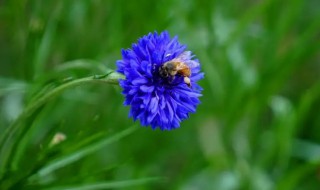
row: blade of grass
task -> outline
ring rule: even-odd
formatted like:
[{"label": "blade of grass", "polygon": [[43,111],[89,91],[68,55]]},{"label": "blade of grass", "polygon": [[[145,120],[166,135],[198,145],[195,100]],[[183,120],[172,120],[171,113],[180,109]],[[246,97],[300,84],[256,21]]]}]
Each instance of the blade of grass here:
[{"label": "blade of grass", "polygon": [[88,184],[81,184],[70,186],[62,186],[47,188],[44,190],[89,190],[96,189],[94,190],[103,189],[109,189],[130,187],[134,186],[141,185],[148,183],[152,183],[165,180],[163,179],[165,178],[157,177],[150,177],[146,178],[130,180],[117,181],[107,182],[98,183]]},{"label": "blade of grass", "polygon": [[49,56],[55,39],[57,34],[57,30],[59,13],[62,6],[62,2],[57,2],[57,5],[56,5],[54,10],[52,11],[47,25],[42,38],[34,55],[34,61],[33,59],[34,65],[34,76],[36,77],[44,72],[45,65]]},{"label": "blade of grass", "polygon": [[[120,74],[115,72],[111,72],[105,75],[99,77],[93,76],[74,80],[63,84],[53,89],[47,93],[40,97],[34,102],[31,102],[21,114],[3,134],[1,135],[0,140],[0,178],[12,165],[16,165],[11,161],[16,160],[14,157],[17,144],[22,137],[28,129],[24,124],[25,119],[32,115],[38,109],[53,98],[57,96],[67,89],[84,84],[100,82],[110,84],[118,84],[118,80],[124,77]],[[18,134],[17,132],[20,128],[20,132]],[[12,140],[12,138],[16,138],[16,140]]]},{"label": "blade of grass", "polygon": [[292,171],[289,171],[286,176],[285,176],[277,183],[276,190],[291,190],[297,188],[300,182],[301,184],[302,180],[308,176],[313,175],[316,171],[319,166],[319,161],[316,162],[308,163],[307,163],[300,166],[292,169]]},{"label": "blade of grass", "polygon": [[22,81],[14,80],[16,79],[5,78],[1,77],[0,80],[0,97],[10,92],[15,91],[25,91],[25,90],[28,86],[28,84]]},{"label": "blade of grass", "polygon": [[31,178],[39,178],[44,177],[49,174],[60,168],[77,161],[82,158],[108,145],[117,141],[118,141],[126,136],[130,135],[132,133],[137,129],[136,125],[133,126],[113,136],[106,139],[104,138],[99,141],[95,143],[82,148],[68,155],[61,158],[59,158],[53,161],[39,170],[35,175],[30,177],[30,180],[34,180]]}]

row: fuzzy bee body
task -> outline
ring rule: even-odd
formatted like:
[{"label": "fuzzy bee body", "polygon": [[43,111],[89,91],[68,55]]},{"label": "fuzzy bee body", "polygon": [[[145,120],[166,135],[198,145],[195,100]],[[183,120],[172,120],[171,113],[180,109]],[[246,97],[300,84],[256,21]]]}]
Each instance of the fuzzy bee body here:
[{"label": "fuzzy bee body", "polygon": [[193,68],[199,65],[199,63],[190,59],[191,57],[191,52],[187,51],[186,51],[179,55],[178,57],[166,62],[160,67],[159,72],[160,76],[165,78],[172,77],[176,76],[177,75],[182,76],[184,77],[184,81],[190,88],[191,86],[191,81],[189,77],[191,76],[191,68]]}]

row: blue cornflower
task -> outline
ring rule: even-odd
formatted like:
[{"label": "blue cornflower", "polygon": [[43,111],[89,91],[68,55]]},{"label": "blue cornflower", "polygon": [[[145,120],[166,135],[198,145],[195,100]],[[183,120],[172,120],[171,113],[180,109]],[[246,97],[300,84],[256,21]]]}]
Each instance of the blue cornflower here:
[{"label": "blue cornflower", "polygon": [[189,113],[194,113],[198,104],[200,103],[199,99],[202,89],[196,82],[205,76],[200,70],[200,65],[190,51],[186,51],[186,46],[179,43],[177,36],[171,39],[168,32],[165,31],[159,34],[157,32],[151,33],[139,39],[138,42],[133,44],[131,49],[122,49],[122,60],[117,60],[117,71],[125,75],[125,79],[120,80],[120,85],[123,89],[122,93],[125,97],[124,105],[131,106],[130,110],[129,117],[133,117],[134,121],[139,119],[142,126],[151,126],[154,130],[158,127],[162,130],[171,130],[179,127],[181,121],[189,117]]}]

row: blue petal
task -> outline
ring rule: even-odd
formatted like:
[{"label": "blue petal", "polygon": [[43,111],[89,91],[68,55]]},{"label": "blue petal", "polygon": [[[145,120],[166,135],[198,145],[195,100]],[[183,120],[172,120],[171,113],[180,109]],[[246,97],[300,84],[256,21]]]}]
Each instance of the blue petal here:
[{"label": "blue petal", "polygon": [[157,97],[153,97],[153,99],[152,97],[149,105],[149,110],[152,112],[150,113],[155,113],[156,112],[158,108],[158,104],[159,100]]},{"label": "blue petal", "polygon": [[173,110],[170,103],[168,101],[166,107],[168,117],[170,122],[172,122],[174,114]]},{"label": "blue petal", "polygon": [[144,92],[149,93],[153,92],[154,88],[154,86],[141,85],[140,88],[140,90]]},{"label": "blue petal", "polygon": [[138,85],[145,84],[149,81],[147,79],[143,78],[137,78],[133,80],[132,83],[134,85]]}]

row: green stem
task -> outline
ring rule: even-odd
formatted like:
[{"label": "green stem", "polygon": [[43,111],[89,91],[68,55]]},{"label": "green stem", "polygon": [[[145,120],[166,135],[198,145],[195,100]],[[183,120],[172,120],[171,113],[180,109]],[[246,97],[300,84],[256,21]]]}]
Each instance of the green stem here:
[{"label": "green stem", "polygon": [[[14,145],[10,146],[10,144],[8,141],[18,128],[22,122],[34,113],[38,109],[46,103],[66,90],[74,87],[89,83],[103,83],[108,84],[117,85],[119,80],[124,78],[124,76],[116,72],[112,71],[105,75],[96,75],[89,77],[77,79],[63,84],[55,88],[41,96],[35,101],[28,105],[16,120],[12,124],[11,126],[7,128],[5,132],[1,136],[0,143],[0,157],[1,161],[0,166],[0,179],[2,174],[5,172],[7,163],[10,159],[12,152]],[[6,157],[1,155],[8,155]]]}]

